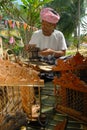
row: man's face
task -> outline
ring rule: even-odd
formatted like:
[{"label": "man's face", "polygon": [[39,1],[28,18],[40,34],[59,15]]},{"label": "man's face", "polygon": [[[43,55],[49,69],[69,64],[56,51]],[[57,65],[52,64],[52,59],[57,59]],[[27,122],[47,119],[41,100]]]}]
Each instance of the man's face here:
[{"label": "man's face", "polygon": [[46,21],[42,20],[42,30],[44,35],[46,36],[50,36],[54,30],[56,26],[56,24],[50,23]]}]

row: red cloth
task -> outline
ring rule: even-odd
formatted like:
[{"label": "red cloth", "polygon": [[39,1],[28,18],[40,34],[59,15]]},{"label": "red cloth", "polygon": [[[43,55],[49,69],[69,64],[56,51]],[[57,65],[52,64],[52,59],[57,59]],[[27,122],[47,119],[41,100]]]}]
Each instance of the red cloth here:
[{"label": "red cloth", "polygon": [[54,23],[54,24],[58,22],[60,18],[60,15],[57,13],[51,8],[43,8],[40,13],[41,20],[42,20],[46,21],[50,23]]}]

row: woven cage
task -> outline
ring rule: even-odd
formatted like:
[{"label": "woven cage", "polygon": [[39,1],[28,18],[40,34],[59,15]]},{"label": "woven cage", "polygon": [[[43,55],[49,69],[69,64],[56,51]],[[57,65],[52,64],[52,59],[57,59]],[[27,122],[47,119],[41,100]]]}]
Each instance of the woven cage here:
[{"label": "woven cage", "polygon": [[16,112],[17,111],[21,111],[22,110],[22,106],[20,93],[19,86],[13,86],[15,87],[11,86],[0,86],[0,93],[1,91],[0,96],[0,124],[2,124],[5,119],[5,118],[8,114],[12,114]]},{"label": "woven cage", "polygon": [[[36,97],[35,95],[35,90],[34,92],[35,88],[34,90],[33,86],[30,88],[26,86],[22,86],[20,90],[21,90],[22,105],[23,110],[27,115],[30,121],[31,120],[36,120],[38,118],[40,110],[40,94],[38,90],[38,94]],[[37,97],[38,96],[38,99]]]},{"label": "woven cage", "polygon": [[[19,112],[23,112],[26,113],[26,114],[28,118],[28,120],[33,120],[31,121],[35,120],[33,121],[37,120],[38,117],[40,113],[40,94],[39,94],[36,102],[36,98],[33,86],[29,87],[30,86],[1,86],[0,89],[0,124],[4,124],[2,123],[4,122],[6,117],[9,115],[12,116],[10,115],[15,115],[15,113],[19,111]],[[36,104],[37,103],[39,104]]]},{"label": "woven cage", "polygon": [[34,99],[35,101],[34,97],[35,99],[34,90],[33,88],[26,87],[28,86],[24,87],[22,85],[21,89],[22,103],[23,108],[25,112],[29,115],[31,115],[32,111],[31,110],[32,105],[34,104]]},{"label": "woven cage", "polygon": [[[7,95],[7,88],[6,87],[2,87],[2,89],[0,86],[0,112],[2,108],[3,109],[6,104],[8,100]],[[4,95],[5,95],[5,96],[4,97]]]},{"label": "woven cage", "polygon": [[[40,108],[40,87],[43,87],[44,85],[44,81],[40,79],[36,71],[31,68],[27,68],[20,66],[16,63],[11,63],[13,62],[1,60],[0,63],[0,76],[1,74],[0,81],[0,127],[7,118],[5,118],[9,115],[16,115],[14,114],[18,112],[25,112],[30,121],[34,117],[31,115],[38,114],[35,116],[37,120],[37,118],[39,113],[37,114],[37,109],[38,111]],[[38,105],[36,105],[36,96],[34,91],[34,87],[38,87],[39,89],[37,90],[39,90],[37,98],[39,102],[38,101]],[[3,130],[2,128],[1,130]],[[5,127],[5,124],[4,125]]]},{"label": "woven cage", "polygon": [[[53,82],[55,86],[55,90],[56,104],[56,110],[62,112],[62,113],[66,113],[70,115],[70,116],[74,118],[82,121],[86,123],[87,123],[87,58],[82,56],[80,53],[76,53],[76,55],[72,57],[71,58],[64,61],[63,60],[59,60],[58,65],[53,67],[53,70],[57,72],[60,71],[60,77],[56,76],[54,78]],[[84,76],[83,74],[84,72]]]}]

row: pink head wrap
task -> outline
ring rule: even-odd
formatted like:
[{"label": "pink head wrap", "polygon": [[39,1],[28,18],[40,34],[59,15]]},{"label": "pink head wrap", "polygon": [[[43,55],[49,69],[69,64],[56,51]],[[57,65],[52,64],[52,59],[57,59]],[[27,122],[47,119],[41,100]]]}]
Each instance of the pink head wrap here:
[{"label": "pink head wrap", "polygon": [[48,21],[46,22],[54,23],[54,24],[58,22],[60,18],[59,14],[55,12],[52,8],[43,8],[40,13],[41,20]]}]

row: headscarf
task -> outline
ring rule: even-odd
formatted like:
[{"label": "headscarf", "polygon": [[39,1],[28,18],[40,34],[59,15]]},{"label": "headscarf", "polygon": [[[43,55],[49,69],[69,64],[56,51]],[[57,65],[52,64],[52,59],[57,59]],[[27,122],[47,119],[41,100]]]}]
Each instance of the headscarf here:
[{"label": "headscarf", "polygon": [[53,10],[55,9],[49,8],[43,8],[40,13],[41,20],[43,20],[54,24],[58,22],[60,18],[60,15],[55,11]]}]

